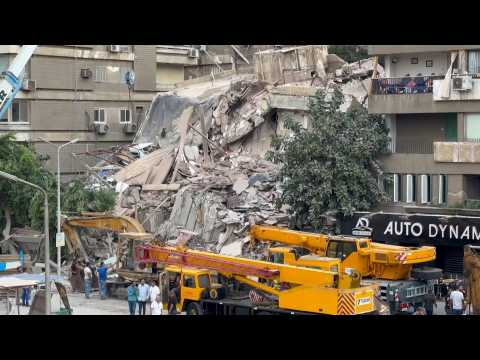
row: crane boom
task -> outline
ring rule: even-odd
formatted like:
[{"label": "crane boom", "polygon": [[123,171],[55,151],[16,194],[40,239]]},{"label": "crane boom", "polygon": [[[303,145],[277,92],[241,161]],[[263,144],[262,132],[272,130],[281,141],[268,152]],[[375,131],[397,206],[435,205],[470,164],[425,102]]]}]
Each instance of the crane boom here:
[{"label": "crane boom", "polygon": [[[134,247],[135,260],[140,263],[156,262],[176,268],[179,272],[196,270],[200,273],[214,271],[224,276],[245,284],[257,290],[261,290],[277,297],[279,309],[294,310],[320,314],[343,315],[352,315],[372,312],[374,308],[374,291],[372,286],[361,286],[354,281],[347,273],[338,273],[304,267],[273,263],[194,250],[183,247],[170,247],[151,245],[139,245]],[[200,288],[195,289],[183,287],[181,304],[185,304],[185,298],[189,301],[200,301],[204,289]],[[272,282],[278,282],[286,287],[278,289],[272,286]],[[262,282],[261,278],[267,281]],[[260,279],[256,280],[252,276]]]},{"label": "crane boom", "polygon": [[15,58],[11,63],[6,71],[2,72],[0,80],[0,118],[2,118],[4,114],[8,109],[13,100],[20,89],[21,83],[20,75],[36,49],[38,45],[23,45]]}]

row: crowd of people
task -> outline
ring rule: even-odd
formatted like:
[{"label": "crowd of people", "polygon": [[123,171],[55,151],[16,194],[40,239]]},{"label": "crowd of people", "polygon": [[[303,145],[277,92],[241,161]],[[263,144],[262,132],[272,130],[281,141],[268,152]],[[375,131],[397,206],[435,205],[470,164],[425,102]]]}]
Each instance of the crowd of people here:
[{"label": "crowd of people", "polygon": [[140,283],[132,282],[127,289],[129,311],[130,315],[134,315],[138,304],[138,315],[146,315],[148,307],[150,315],[162,315],[163,303],[162,305],[160,294],[160,290],[156,281],[152,281],[151,284],[147,284],[143,278]]}]

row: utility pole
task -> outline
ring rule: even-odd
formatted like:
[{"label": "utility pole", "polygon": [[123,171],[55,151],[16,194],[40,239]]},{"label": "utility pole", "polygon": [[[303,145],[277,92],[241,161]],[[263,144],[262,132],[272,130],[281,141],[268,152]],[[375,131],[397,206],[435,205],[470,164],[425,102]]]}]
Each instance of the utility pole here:
[{"label": "utility pole", "polygon": [[[62,235],[58,234],[63,234],[61,231],[61,211],[60,177],[60,150],[64,147],[68,145],[73,144],[80,140],[77,138],[67,143],[58,146],[47,140],[40,138],[40,140],[49,144],[53,146],[57,147],[57,237]],[[61,274],[61,247],[64,245],[57,244],[57,274],[60,278]]]},{"label": "utility pole", "polygon": [[0,171],[0,177],[2,177],[15,182],[19,182],[30,186],[42,192],[44,196],[44,225],[45,247],[45,293],[46,297],[45,306],[45,314],[50,316],[51,312],[51,300],[50,277],[50,271],[49,240],[49,224],[48,201],[48,196],[46,191],[42,188],[37,185],[31,183],[17,177],[11,174]]}]

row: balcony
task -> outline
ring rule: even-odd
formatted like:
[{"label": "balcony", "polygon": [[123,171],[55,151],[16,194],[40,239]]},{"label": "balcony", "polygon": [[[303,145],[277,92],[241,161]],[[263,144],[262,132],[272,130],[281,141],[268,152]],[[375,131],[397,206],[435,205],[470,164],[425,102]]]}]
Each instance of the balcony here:
[{"label": "balcony", "polygon": [[469,139],[462,142],[447,142],[443,141],[439,142],[434,142],[433,144],[434,152],[433,150],[434,158],[434,162],[449,163],[480,163],[480,139]]},{"label": "balcony", "polygon": [[405,77],[399,78],[382,78],[372,79],[372,95],[395,95],[428,94],[433,92],[433,84],[434,80],[439,80],[445,77],[440,75],[438,76]]}]

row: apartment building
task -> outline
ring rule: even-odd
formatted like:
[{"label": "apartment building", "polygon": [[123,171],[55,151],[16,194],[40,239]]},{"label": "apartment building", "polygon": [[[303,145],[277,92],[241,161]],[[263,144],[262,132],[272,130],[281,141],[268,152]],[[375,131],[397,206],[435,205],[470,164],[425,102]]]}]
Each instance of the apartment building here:
[{"label": "apartment building", "polygon": [[[139,124],[143,121],[149,108],[151,101],[158,91],[166,91],[172,89],[174,84],[184,80],[184,66],[198,64],[199,54],[187,46],[149,45],[40,45],[25,69],[22,89],[18,94],[9,110],[0,121],[0,133],[14,132],[18,141],[32,142],[39,153],[48,155],[50,159],[46,164],[51,170],[56,171],[56,148],[40,139],[44,139],[55,144],[60,144],[78,138],[78,142],[61,151],[62,175],[74,174],[85,170],[85,164],[92,165],[99,160],[92,157],[85,157],[76,159],[71,156],[72,152],[79,153],[106,148],[116,144],[130,143]],[[19,50],[19,45],[0,45],[0,71],[6,69]],[[127,75],[134,73],[134,84],[127,85]]]},{"label": "apartment building", "polygon": [[381,158],[386,174],[383,184],[390,196],[391,205],[397,205],[401,208],[406,205],[443,206],[470,206],[480,201],[480,45],[375,45],[368,48],[369,55],[378,57],[379,61],[384,67],[384,75],[380,78],[374,74],[369,102],[369,112],[375,114],[386,114],[391,137],[391,153]]}]

